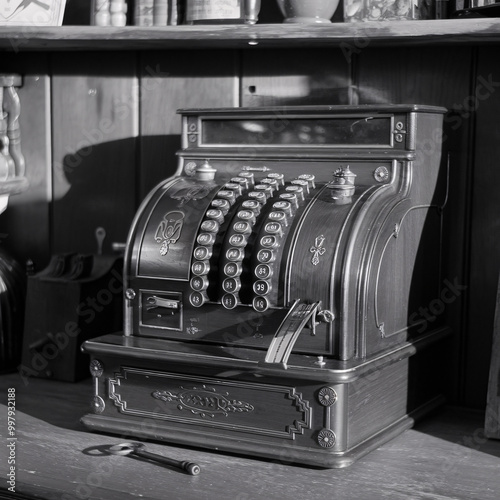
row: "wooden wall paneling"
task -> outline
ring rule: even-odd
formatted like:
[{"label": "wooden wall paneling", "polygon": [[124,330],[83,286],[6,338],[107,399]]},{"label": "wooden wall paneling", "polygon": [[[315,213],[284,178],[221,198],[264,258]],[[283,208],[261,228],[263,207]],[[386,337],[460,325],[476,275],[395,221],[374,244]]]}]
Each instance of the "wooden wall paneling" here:
[{"label": "wooden wall paneling", "polygon": [[312,49],[290,49],[261,51],[257,48],[242,51],[241,105],[251,107],[272,105],[279,106],[294,105],[347,104],[350,99],[350,64],[341,49],[316,48]]},{"label": "wooden wall paneling", "polygon": [[[463,47],[450,48],[438,47],[400,48],[372,48],[368,46],[353,53],[353,86],[359,103],[409,103],[445,106],[449,111],[444,120],[443,150],[450,155],[450,187],[448,201],[444,212],[445,228],[444,234],[443,287],[451,290],[453,299],[446,304],[447,321],[454,331],[454,343],[450,353],[451,371],[449,396],[454,402],[464,398],[463,357],[468,355],[464,348],[466,332],[465,321],[468,310],[467,268],[469,241],[468,221],[470,214],[471,136],[473,119],[471,114],[463,107],[471,94],[470,76],[474,62],[474,49]],[[431,304],[422,304],[423,309],[428,309]],[[436,145],[441,138],[436,134]]]},{"label": "wooden wall paneling", "polygon": [[414,103],[444,106],[450,109],[461,104],[470,91],[470,75],[472,60],[472,49],[468,47],[450,47],[372,48],[369,44],[352,55],[355,68],[355,85],[361,103]]},{"label": "wooden wall paneling", "polygon": [[180,51],[147,52],[141,53],[140,68],[140,133],[141,137],[140,152],[140,196],[144,197],[157,183],[174,174],[177,164],[175,152],[180,148],[181,119],[176,110],[183,108],[235,107],[239,105],[238,84],[238,52],[233,50],[209,51]]},{"label": "wooden wall paneling", "polygon": [[7,209],[0,217],[0,243],[23,267],[27,259],[32,259],[37,269],[42,269],[47,264],[50,254],[50,234],[49,205],[51,198],[51,179],[50,166],[51,156],[50,145],[51,141],[50,118],[50,79],[48,73],[48,56],[44,54],[29,54],[17,55],[3,54],[0,69],[1,73],[17,73],[23,76],[23,86],[17,90],[21,105],[20,125],[21,133],[21,149],[25,158],[26,168],[25,174],[29,182],[29,187],[27,191],[10,197]]},{"label": "wooden wall paneling", "polygon": [[53,249],[55,253],[68,252],[78,252],[91,253],[97,250],[95,231],[97,227],[103,227],[107,233],[102,251],[109,252],[112,242],[125,242],[136,207],[136,151],[138,128],[138,85],[135,54],[127,53],[100,52],[98,56],[94,53],[53,53],[52,102],[54,200],[53,205]]},{"label": "wooden wall paneling", "polygon": [[489,362],[491,354],[496,299],[497,283],[500,270],[500,197],[498,193],[500,184],[500,170],[499,166],[500,150],[500,125],[499,120],[500,98],[500,68],[498,64],[498,50],[494,47],[481,47],[478,52],[478,60],[473,98],[467,103],[471,111],[475,112],[476,126],[474,157],[471,236],[470,291],[470,311],[468,319],[467,360],[465,373],[466,383],[466,405],[484,408],[486,402]]}]

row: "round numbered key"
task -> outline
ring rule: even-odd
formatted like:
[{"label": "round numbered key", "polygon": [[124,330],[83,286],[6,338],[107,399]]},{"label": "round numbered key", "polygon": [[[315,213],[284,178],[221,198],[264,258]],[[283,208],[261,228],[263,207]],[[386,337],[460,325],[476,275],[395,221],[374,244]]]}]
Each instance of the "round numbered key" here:
[{"label": "round numbered key", "polygon": [[255,215],[253,211],[249,210],[241,210],[237,213],[237,217],[242,220],[248,221],[251,225],[255,224]]},{"label": "round numbered key", "polygon": [[229,182],[231,183],[226,183],[224,187],[227,190],[233,191],[234,192],[236,197],[240,196],[242,193],[242,187],[239,183]]},{"label": "round numbered key", "polygon": [[278,235],[276,236],[280,237],[283,235],[283,230],[282,225],[278,222],[271,221],[273,222],[267,222],[264,228],[265,232],[269,234]]},{"label": "round numbered key", "polygon": [[234,231],[241,234],[250,234],[252,231],[252,227],[250,223],[246,221],[238,221],[234,223],[233,228]]},{"label": "round numbered key", "polygon": [[206,215],[207,218],[213,220],[217,221],[221,225],[224,221],[224,215],[222,211],[223,210],[211,208],[213,209],[211,209],[207,210]]},{"label": "round numbered key", "polygon": [[253,300],[252,305],[255,311],[259,312],[263,312],[267,310],[269,307],[269,302],[267,298],[259,296],[260,297],[255,297]]},{"label": "round numbered key", "polygon": [[261,184],[268,185],[272,190],[271,192],[273,193],[279,189],[279,185],[277,181],[273,179],[266,178],[261,180]]},{"label": "round numbered key", "polygon": [[251,172],[240,172],[238,175],[238,177],[245,178],[248,182],[249,187],[253,187],[254,183],[254,174]]},{"label": "round numbered key", "polygon": [[242,203],[242,207],[243,209],[252,211],[256,216],[259,215],[261,209],[261,205],[258,201],[254,200],[247,200]]},{"label": "round numbered key", "polygon": [[277,237],[273,235],[267,235],[262,237],[260,241],[261,245],[265,248],[274,248],[278,246],[279,242]]},{"label": "round numbered key", "polygon": [[211,206],[219,210],[224,214],[225,216],[230,208],[230,204],[228,200],[224,199],[217,199],[219,198],[215,199],[211,202]]},{"label": "round numbered key", "polygon": [[275,255],[273,251],[269,249],[260,249],[257,255],[257,260],[261,263],[268,263],[274,261],[275,257]]},{"label": "round numbered key", "polygon": [[270,266],[266,264],[260,264],[258,265],[257,265],[254,272],[255,276],[259,279],[269,279],[272,275],[273,274],[271,266]]},{"label": "round numbered key", "polygon": [[307,181],[308,185],[310,189],[315,189],[315,176],[311,174],[303,174],[298,176],[298,180],[302,180]]},{"label": "round numbered key", "polygon": [[221,302],[224,308],[229,309],[234,309],[238,304],[238,299],[235,294],[230,293],[226,293],[222,298]]},{"label": "round numbered key", "polygon": [[281,211],[271,211],[268,216],[269,220],[281,223],[283,226],[287,226],[287,218],[285,212]]},{"label": "round numbered key", "polygon": [[220,226],[218,222],[214,220],[206,220],[202,222],[201,226],[201,230],[204,232],[215,233],[219,231]]},{"label": "round numbered key", "polygon": [[234,262],[238,261],[242,261],[244,257],[244,250],[241,248],[236,247],[232,247],[227,250],[226,254],[226,258],[231,261]]},{"label": "round numbered key", "polygon": [[263,296],[268,294],[271,290],[271,286],[269,282],[263,280],[259,280],[254,283],[253,288],[254,292],[258,295]]},{"label": "round numbered key", "polygon": [[284,185],[285,181],[284,180],[284,175],[279,173],[270,173],[266,176],[270,179],[276,180],[280,185]]},{"label": "round numbered key", "polygon": [[215,234],[211,233],[200,233],[197,238],[197,243],[204,246],[208,246],[212,245],[215,241]]},{"label": "round numbered key", "polygon": [[287,186],[285,189],[286,192],[291,193],[296,195],[299,201],[303,201],[304,199],[304,195],[303,188],[299,186],[293,185],[291,186]]},{"label": "round numbered key", "polygon": [[296,179],[291,181],[291,184],[296,186],[301,187],[306,194],[309,194],[309,183],[305,180],[300,179]]},{"label": "round numbered key", "polygon": [[211,247],[199,246],[200,247],[196,247],[193,253],[194,258],[198,260],[205,260],[210,258],[212,254],[212,250]]},{"label": "round numbered key", "polygon": [[236,233],[238,234],[233,234],[229,239],[229,243],[234,247],[242,247],[246,246],[247,242],[247,238],[244,234]]},{"label": "round numbered key", "polygon": [[238,292],[241,288],[241,281],[237,278],[225,278],[223,282],[222,287],[224,291],[230,293],[234,293]]},{"label": "round numbered key", "polygon": [[250,191],[252,192],[248,193],[248,197],[253,200],[257,201],[262,205],[263,205],[267,202],[267,197],[265,193],[260,191]]},{"label": "round numbered key", "polygon": [[273,205],[273,209],[276,210],[282,211],[289,217],[293,215],[293,207],[292,205],[289,201],[282,200],[275,202]]},{"label": "round numbered key", "polygon": [[236,196],[235,197],[235,192],[231,190],[223,189],[218,192],[217,195],[220,198],[227,200],[231,205],[234,204]]},{"label": "round numbered key", "polygon": [[208,274],[209,270],[210,270],[210,266],[208,261],[194,261],[191,267],[191,270],[193,274],[199,276]]},{"label": "round numbered key", "polygon": [[288,192],[279,195],[279,198],[286,201],[290,202],[294,208],[298,208],[299,203],[298,200],[297,194]]},{"label": "round numbered key", "polygon": [[194,276],[190,281],[190,285],[192,290],[198,291],[202,291],[207,289],[209,285],[209,281],[207,277],[205,276]]},{"label": "round numbered key", "polygon": [[240,185],[242,188],[243,189],[248,189],[249,180],[245,177],[238,176],[238,177],[231,178],[231,183],[235,183]]},{"label": "round numbered key", "polygon": [[225,264],[224,269],[224,274],[229,277],[236,277],[241,275],[242,271],[242,264],[239,262],[230,262]]},{"label": "round numbered key", "polygon": [[207,302],[208,298],[204,292],[201,292],[195,291],[190,294],[189,299],[190,302],[193,307],[200,307],[206,302]]},{"label": "round numbered key", "polygon": [[264,194],[266,198],[266,200],[273,196],[273,191],[271,187],[265,184],[259,184],[254,186],[254,190],[258,192],[260,192]]}]

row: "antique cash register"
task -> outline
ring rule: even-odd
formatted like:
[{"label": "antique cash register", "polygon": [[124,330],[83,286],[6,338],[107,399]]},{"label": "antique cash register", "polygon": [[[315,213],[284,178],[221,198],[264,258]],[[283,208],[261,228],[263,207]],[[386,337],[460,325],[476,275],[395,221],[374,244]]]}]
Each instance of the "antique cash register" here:
[{"label": "antique cash register", "polygon": [[93,382],[92,411],[81,420],[90,429],[323,467],[343,467],[411,426],[415,419],[440,403],[445,339],[449,331],[438,316],[431,322],[418,312],[440,297],[442,217],[447,194],[447,177],[441,156],[442,108],[412,105],[366,105],[181,110],[182,142],[176,175],[159,184],[144,200],[131,227],[124,258],[124,330],[87,341],[82,348],[90,354]]}]

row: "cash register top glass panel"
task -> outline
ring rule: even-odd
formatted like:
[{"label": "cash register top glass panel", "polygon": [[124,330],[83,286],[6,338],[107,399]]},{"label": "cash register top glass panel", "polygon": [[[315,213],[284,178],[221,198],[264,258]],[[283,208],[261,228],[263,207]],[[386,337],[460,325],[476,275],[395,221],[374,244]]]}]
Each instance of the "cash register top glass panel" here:
[{"label": "cash register top glass panel", "polygon": [[351,117],[325,118],[321,117],[313,118],[291,117],[278,121],[274,118],[268,119],[206,119],[201,121],[201,146],[245,146],[274,147],[278,146],[297,147],[311,146],[342,147],[357,147],[361,146],[384,147],[392,147],[392,136],[393,124],[392,115],[387,116]]}]

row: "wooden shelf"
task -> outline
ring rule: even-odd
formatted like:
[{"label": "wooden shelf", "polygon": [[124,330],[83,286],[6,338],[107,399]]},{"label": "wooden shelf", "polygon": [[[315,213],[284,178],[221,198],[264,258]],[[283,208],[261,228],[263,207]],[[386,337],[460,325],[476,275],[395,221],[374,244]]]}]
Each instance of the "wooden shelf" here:
[{"label": "wooden shelf", "polygon": [[146,50],[181,48],[242,48],[257,47],[270,48],[330,46],[341,46],[347,44],[361,48],[369,46],[487,44],[500,42],[500,19],[490,18],[471,19],[351,23],[334,23],[327,25],[274,24],[240,25],[211,25],[159,27],[138,27],[132,26],[118,27],[73,26],[51,27],[2,27],[0,34],[0,50],[16,52],[20,51],[73,50]]}]

